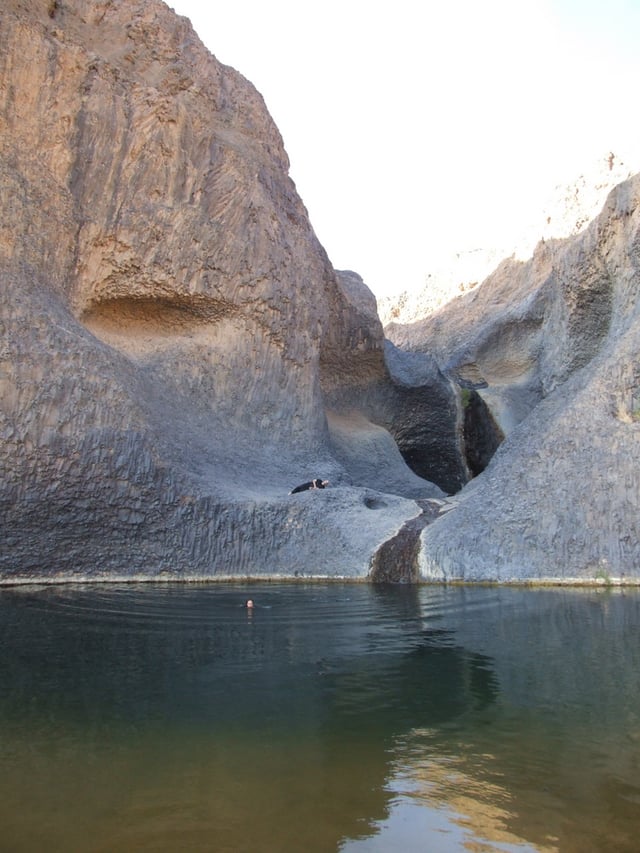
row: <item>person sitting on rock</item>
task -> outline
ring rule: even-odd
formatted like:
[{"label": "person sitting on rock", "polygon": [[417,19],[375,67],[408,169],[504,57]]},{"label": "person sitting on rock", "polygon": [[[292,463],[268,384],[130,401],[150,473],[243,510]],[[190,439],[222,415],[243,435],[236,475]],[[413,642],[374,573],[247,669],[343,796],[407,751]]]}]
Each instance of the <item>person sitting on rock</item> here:
[{"label": "person sitting on rock", "polygon": [[328,480],[323,480],[316,478],[311,481],[306,482],[294,488],[289,494],[293,494],[309,490],[322,489],[326,488],[326,486],[330,484]]}]

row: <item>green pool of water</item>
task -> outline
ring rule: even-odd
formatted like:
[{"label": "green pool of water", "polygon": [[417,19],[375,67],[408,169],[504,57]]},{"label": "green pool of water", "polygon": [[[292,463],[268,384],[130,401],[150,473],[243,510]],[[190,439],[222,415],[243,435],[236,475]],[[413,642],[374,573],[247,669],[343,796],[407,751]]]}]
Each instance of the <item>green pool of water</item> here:
[{"label": "green pool of water", "polygon": [[423,851],[637,851],[640,847],[640,593],[636,591],[263,584],[247,586],[120,586],[3,589],[0,593],[0,851],[14,853],[119,853],[197,851],[264,853],[379,853]]}]

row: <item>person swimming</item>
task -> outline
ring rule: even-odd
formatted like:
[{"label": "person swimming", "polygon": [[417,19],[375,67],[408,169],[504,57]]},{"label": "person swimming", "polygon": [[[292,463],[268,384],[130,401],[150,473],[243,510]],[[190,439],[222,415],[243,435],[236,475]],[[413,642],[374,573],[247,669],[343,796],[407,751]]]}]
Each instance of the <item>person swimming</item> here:
[{"label": "person swimming", "polygon": [[252,599],[248,599],[246,603],[246,608],[249,609],[253,609],[254,607],[254,603]]}]

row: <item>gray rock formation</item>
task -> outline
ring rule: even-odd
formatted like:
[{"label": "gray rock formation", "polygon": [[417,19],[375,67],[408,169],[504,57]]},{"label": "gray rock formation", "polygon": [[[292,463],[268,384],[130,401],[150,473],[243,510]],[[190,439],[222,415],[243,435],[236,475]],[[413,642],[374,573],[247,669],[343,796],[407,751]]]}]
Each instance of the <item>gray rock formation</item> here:
[{"label": "gray rock formation", "polygon": [[[422,510],[413,499],[442,495],[441,489],[408,470],[371,396],[364,411],[355,390],[375,385],[382,402],[395,391],[384,361],[382,332],[372,296],[361,281],[336,274],[316,238],[291,179],[283,143],[257,91],[234,70],[218,63],[205,49],[187,22],[157,0],[67,0],[61,2],[6,0],[0,14],[0,273],[2,280],[0,375],[0,578],[6,581],[34,578],[309,576],[367,577],[376,548]],[[448,379],[439,378],[450,446],[456,447],[456,396]],[[318,475],[332,480],[333,489],[289,497],[291,486]],[[365,451],[353,442],[354,431],[373,436]]]},{"label": "gray rock formation", "polygon": [[[446,493],[456,492],[469,478],[461,443],[461,414],[454,383],[443,375],[432,357],[402,352],[384,339],[375,301],[356,272],[340,272],[337,280],[349,308],[335,311],[332,325],[333,347],[328,344],[323,352],[323,384],[333,451],[348,467],[361,485],[376,486],[382,476],[392,490],[418,498],[425,497],[424,478],[434,482]],[[381,470],[379,455],[371,451],[377,446],[385,446],[385,469]],[[408,461],[414,473],[407,471],[402,459]]]},{"label": "gray rock formation", "polygon": [[495,241],[489,245],[466,247],[462,246],[426,273],[424,287],[381,298],[378,303],[378,310],[383,324],[408,324],[419,320],[441,308],[452,299],[477,287],[494,271],[505,258],[526,261],[532,256],[539,242],[568,238],[581,233],[600,212],[610,191],[640,170],[640,158],[637,154],[623,159],[619,154],[608,152],[604,156],[587,165],[578,177],[553,189],[539,212],[530,211],[531,221],[512,242],[503,241],[502,235],[495,235]]},{"label": "gray rock formation", "polygon": [[505,262],[477,290],[459,298],[429,318],[407,326],[388,327],[387,332],[398,346],[432,354],[442,371],[479,395],[506,437],[488,467],[448,505],[454,507],[422,532],[420,575],[429,579],[630,581],[640,577],[640,525],[638,521],[640,478],[638,451],[640,436],[640,301],[640,175],[613,189],[600,216],[581,234],[566,240],[541,243],[529,263]]},{"label": "gray rock formation", "polygon": [[[216,62],[183,19],[158,0],[5,1],[0,16],[0,278],[0,581],[141,578],[320,577],[383,580],[638,580],[640,563],[638,526],[640,398],[638,298],[640,177],[619,185],[589,229],[567,240],[542,242],[529,262],[505,261],[484,284],[419,324],[390,328],[386,344],[372,295],[357,274],[333,270],[290,179],[284,146],[259,94],[239,73]],[[332,488],[290,496],[290,487],[316,476],[330,479]]]}]

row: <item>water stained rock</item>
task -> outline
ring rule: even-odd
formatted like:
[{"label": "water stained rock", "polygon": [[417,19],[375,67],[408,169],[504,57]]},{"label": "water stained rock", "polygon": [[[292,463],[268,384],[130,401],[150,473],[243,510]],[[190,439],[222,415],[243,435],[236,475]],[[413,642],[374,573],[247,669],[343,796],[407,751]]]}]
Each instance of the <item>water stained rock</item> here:
[{"label": "water stained rock", "polygon": [[439,501],[431,500],[417,501],[423,511],[417,516],[405,523],[395,536],[383,543],[374,555],[371,564],[370,580],[375,583],[416,583],[419,577],[418,568],[419,543],[421,531],[439,515],[441,505]]},{"label": "water stained rock", "polygon": [[[0,160],[0,328],[0,583],[22,578],[151,577],[190,579],[267,575],[363,578],[402,582],[420,579],[539,580],[639,579],[640,558],[638,435],[639,411],[640,175],[616,186],[598,219],[572,239],[541,242],[529,262],[510,257],[480,286],[385,342],[374,298],[356,273],[334,271],[291,179],[285,145],[257,90],[237,72],[216,62],[184,19],[158,0],[45,3],[4,0],[0,17],[0,89],[5,95]],[[416,501],[467,490],[447,518],[420,531],[430,520],[427,508],[415,519]],[[295,502],[287,493],[319,471],[337,487]],[[458,388],[462,379],[479,391],[462,425]],[[499,431],[506,439],[493,455]]]}]

